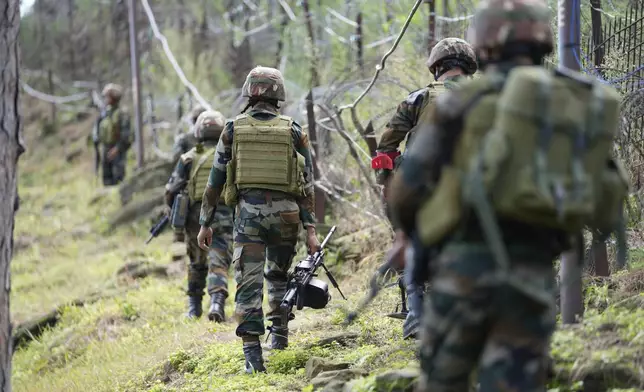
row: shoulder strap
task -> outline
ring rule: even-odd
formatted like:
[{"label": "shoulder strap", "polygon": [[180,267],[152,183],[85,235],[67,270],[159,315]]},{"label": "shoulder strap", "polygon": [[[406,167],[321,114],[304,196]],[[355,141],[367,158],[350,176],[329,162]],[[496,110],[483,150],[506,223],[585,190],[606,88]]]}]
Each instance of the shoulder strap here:
[{"label": "shoulder strap", "polygon": [[448,133],[445,143],[445,147],[442,151],[442,155],[439,160],[439,164],[444,165],[452,163],[454,151],[464,126],[463,121],[468,112],[484,97],[490,94],[501,91],[505,82],[505,78],[500,75],[496,78],[493,78],[490,85],[474,94],[460,109],[458,114],[448,121],[449,126],[459,131]]}]

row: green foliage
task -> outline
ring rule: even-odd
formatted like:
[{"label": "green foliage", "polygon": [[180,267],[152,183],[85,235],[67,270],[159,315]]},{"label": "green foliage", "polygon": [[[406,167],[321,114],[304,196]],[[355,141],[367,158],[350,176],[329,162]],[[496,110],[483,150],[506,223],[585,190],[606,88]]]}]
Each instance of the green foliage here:
[{"label": "green foliage", "polygon": [[298,370],[303,369],[307,361],[311,357],[311,353],[309,350],[288,348],[290,349],[279,351],[272,354],[270,360],[267,364],[268,371],[272,373],[289,374],[295,374]]}]

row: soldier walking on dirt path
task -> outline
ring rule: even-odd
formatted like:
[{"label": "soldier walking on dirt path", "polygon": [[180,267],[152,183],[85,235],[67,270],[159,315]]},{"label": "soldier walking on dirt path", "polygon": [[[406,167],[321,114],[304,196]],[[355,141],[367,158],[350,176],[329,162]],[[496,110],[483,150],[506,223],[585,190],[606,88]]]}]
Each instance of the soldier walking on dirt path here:
[{"label": "soldier walking on dirt path", "polygon": [[295,253],[299,230],[302,223],[307,233],[307,243],[310,253],[319,250],[320,244],[316,236],[314,209],[314,184],[311,154],[307,135],[293,119],[278,113],[279,103],[286,100],[283,76],[277,69],[258,66],[250,72],[242,89],[249,102],[242,114],[227,123],[217,147],[208,183],[204,195],[200,219],[199,246],[206,250],[212,243],[212,232],[210,225],[215,221],[218,202],[222,193],[227,205],[235,206],[233,259],[237,285],[235,314],[238,322],[236,334],[242,338],[246,373],[265,372],[259,336],[265,334],[264,313],[262,308],[264,278],[267,282],[269,310],[265,317],[273,323],[268,329],[272,334],[272,349],[285,349],[288,344],[288,325],[282,324],[279,306],[287,288],[288,271]]},{"label": "soldier walking on dirt path", "polygon": [[218,206],[215,219],[210,226],[214,233],[211,249],[205,251],[198,246],[197,237],[200,228],[199,219],[203,194],[210,172],[212,158],[225,122],[223,115],[215,111],[204,111],[198,118],[194,127],[194,136],[198,143],[190,150],[181,156],[166,187],[166,202],[171,208],[178,193],[183,191],[174,185],[187,180],[186,192],[188,197],[188,206],[185,219],[185,232],[187,236],[187,251],[190,261],[188,272],[188,288],[187,293],[189,298],[188,317],[199,318],[202,314],[202,300],[205,285],[211,298],[208,316],[211,321],[221,322],[225,320],[225,301],[228,295],[228,272],[232,258],[232,210],[223,204]]}]

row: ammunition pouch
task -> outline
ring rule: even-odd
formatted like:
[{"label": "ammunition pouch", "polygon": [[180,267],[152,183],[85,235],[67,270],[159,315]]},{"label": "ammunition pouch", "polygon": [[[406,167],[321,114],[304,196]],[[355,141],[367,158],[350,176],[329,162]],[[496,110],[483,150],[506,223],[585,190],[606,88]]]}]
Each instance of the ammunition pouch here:
[{"label": "ammunition pouch", "polygon": [[176,195],[173,203],[170,220],[171,226],[175,229],[181,229],[185,228],[190,203],[189,198],[186,194],[180,193]]},{"label": "ammunition pouch", "polygon": [[[298,300],[302,306],[314,309],[321,309],[326,307],[331,298],[327,283],[321,280],[314,278],[313,277],[304,288],[303,292],[298,294],[299,296]],[[301,309],[299,305],[297,309]]]},{"label": "ammunition pouch", "polygon": [[224,186],[223,193],[224,202],[228,207],[233,208],[237,205],[238,201],[238,189],[235,183],[235,173],[234,160],[232,160],[227,163],[226,168],[227,177],[226,178],[226,182]]}]

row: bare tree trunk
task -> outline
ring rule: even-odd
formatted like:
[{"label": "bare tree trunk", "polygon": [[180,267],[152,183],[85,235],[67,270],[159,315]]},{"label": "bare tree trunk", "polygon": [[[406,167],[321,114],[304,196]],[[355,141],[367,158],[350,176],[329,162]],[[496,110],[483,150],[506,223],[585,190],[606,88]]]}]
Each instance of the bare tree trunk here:
[{"label": "bare tree trunk", "polygon": [[429,5],[428,28],[428,36],[427,53],[430,54],[432,50],[436,43],[436,35],[435,4],[435,0],[424,0]]},{"label": "bare tree trunk", "polygon": [[70,70],[72,78],[76,78],[75,59],[75,46],[74,41],[75,43],[74,30],[74,21],[73,17],[74,11],[74,0],[68,0],[68,24],[69,44],[70,42],[69,48],[69,52]]},{"label": "bare tree trunk", "polygon": [[11,357],[12,353],[11,340],[12,333],[10,319],[10,261],[12,256],[13,246],[14,213],[17,208],[17,160],[23,149],[21,142],[19,110],[18,104],[19,94],[18,78],[19,74],[19,61],[18,36],[20,21],[19,0],[6,0],[0,4],[0,24],[3,28],[0,34],[0,56],[3,60],[3,72],[0,72],[0,87],[2,88],[0,124],[0,392],[11,392]]},{"label": "bare tree trunk", "polygon": [[286,30],[290,19],[286,11],[283,7],[280,7],[281,11],[281,21],[279,31],[279,36],[277,44],[277,48],[275,64],[275,68],[280,68],[281,63],[284,50],[284,45]]},{"label": "bare tree trunk", "polygon": [[301,3],[305,13],[305,19],[311,48],[311,53],[310,68],[311,76],[310,87],[311,89],[320,85],[320,80],[318,72],[318,63],[316,44],[310,10],[309,4],[307,0],[303,0]]},{"label": "bare tree trunk", "polygon": [[604,52],[604,47],[601,43],[602,39],[602,29],[601,6],[601,0],[591,0],[590,4],[591,6],[591,15],[592,37],[594,57],[594,65],[597,71],[601,73],[602,72],[601,67],[603,62]]}]

